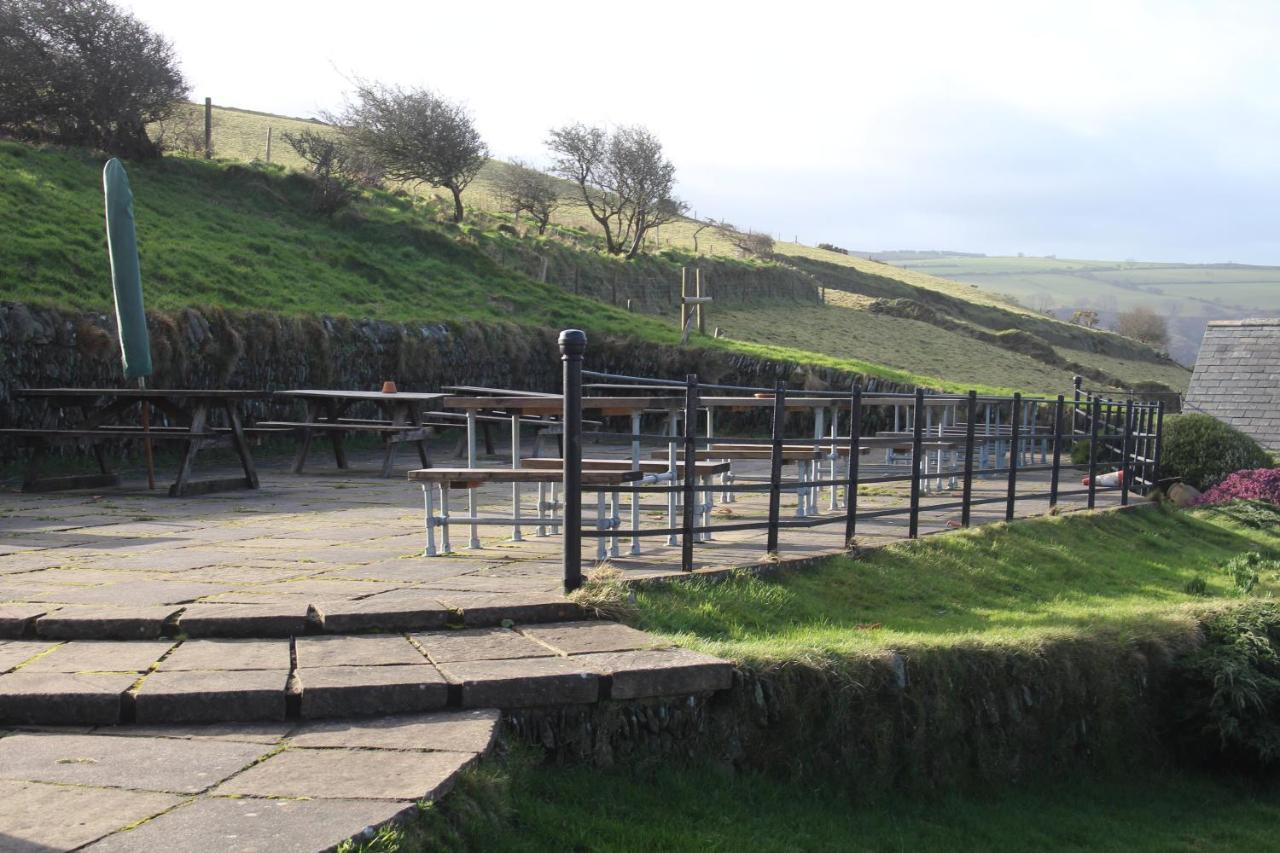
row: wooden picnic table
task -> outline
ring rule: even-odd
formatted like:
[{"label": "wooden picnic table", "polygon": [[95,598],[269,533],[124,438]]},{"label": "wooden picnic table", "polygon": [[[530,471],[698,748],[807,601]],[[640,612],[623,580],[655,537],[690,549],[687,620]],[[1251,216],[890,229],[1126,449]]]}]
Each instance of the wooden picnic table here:
[{"label": "wooden picnic table", "polygon": [[[426,442],[430,430],[420,422],[423,408],[432,408],[447,396],[443,393],[399,391],[395,392],[318,389],[297,389],[277,392],[277,396],[300,399],[305,405],[304,421],[297,422],[281,421],[265,423],[261,426],[294,428],[302,434],[292,471],[297,474],[303,471],[312,441],[316,433],[325,433],[329,436],[337,468],[344,469],[349,467],[344,445],[346,435],[350,433],[377,434],[385,444],[381,476],[391,477],[396,452],[401,444],[414,443],[423,467],[430,467]],[[346,416],[351,407],[361,403],[373,403],[384,416],[379,420],[355,419]]]},{"label": "wooden picnic table", "polygon": [[[119,485],[119,477],[111,468],[102,444],[109,439],[137,440],[148,436],[152,441],[179,442],[183,452],[176,477],[169,489],[170,496],[186,496],[241,488],[256,489],[260,485],[244,430],[240,407],[245,400],[267,398],[270,392],[252,390],[117,388],[46,388],[14,390],[14,396],[47,400],[51,408],[79,411],[79,419],[71,427],[54,429],[24,428],[0,430],[33,446],[33,454],[22,487],[23,491],[46,491]],[[40,476],[50,444],[89,441],[100,471],[97,475]],[[190,479],[199,451],[214,446],[230,446],[238,456],[243,472],[242,477],[198,480]],[[120,416],[145,402],[171,422],[150,427],[145,433],[139,422],[120,424]],[[211,424],[211,415],[220,414],[226,425],[219,427]]]}]

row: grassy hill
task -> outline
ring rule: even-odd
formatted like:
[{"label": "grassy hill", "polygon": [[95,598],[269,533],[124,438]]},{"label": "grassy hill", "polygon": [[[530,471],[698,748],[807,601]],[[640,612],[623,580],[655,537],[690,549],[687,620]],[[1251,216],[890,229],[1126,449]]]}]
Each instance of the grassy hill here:
[{"label": "grassy hill", "polygon": [[[191,304],[418,321],[473,319],[626,331],[649,341],[677,342],[673,313],[681,266],[694,262],[692,220],[664,226],[649,257],[627,265],[603,254],[583,212],[565,206],[546,238],[514,228],[493,194],[492,175],[504,165],[491,162],[466,194],[470,221],[460,228],[440,220],[442,207],[429,188],[372,194],[349,213],[327,221],[307,212],[307,183],[292,170],[301,164],[283,138],[284,133],[325,126],[306,120],[217,107],[213,127],[215,161],[177,156],[131,167],[138,203],[149,304],[162,310]],[[1125,386],[1154,381],[1182,390],[1189,374],[1133,341],[1057,323],[963,283],[794,244],[778,244],[775,261],[742,260],[724,234],[706,228],[697,240],[716,303],[708,308],[708,332],[719,327],[724,339],[698,338],[699,345],[849,370],[934,387],[1057,393],[1068,389],[1073,372],[1087,372],[1091,384]],[[101,258],[99,157],[0,143],[0,224],[12,238],[0,246],[0,297],[79,308],[108,309],[111,297]],[[739,290],[752,287],[763,293],[826,290],[825,304],[797,304],[795,299],[741,299]],[[641,297],[630,314],[617,294],[619,280]],[[265,164],[268,128],[272,136],[271,164]]]},{"label": "grassy hill", "polygon": [[990,297],[1013,299],[1026,306],[1052,311],[1062,318],[1081,308],[1098,311],[1105,325],[1119,312],[1140,305],[1147,305],[1169,318],[1171,337],[1170,352],[1180,363],[1193,363],[1205,325],[1209,320],[1280,314],[1280,266],[1254,266],[1235,264],[1209,264],[1205,265],[1106,261],[1029,257],[938,256],[917,258],[914,253],[887,253],[879,257],[909,272],[942,276],[973,284]]}]

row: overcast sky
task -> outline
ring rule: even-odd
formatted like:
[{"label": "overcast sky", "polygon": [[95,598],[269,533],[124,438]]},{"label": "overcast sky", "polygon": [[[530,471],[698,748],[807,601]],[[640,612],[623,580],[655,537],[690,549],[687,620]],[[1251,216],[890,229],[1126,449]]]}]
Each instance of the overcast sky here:
[{"label": "overcast sky", "polygon": [[660,137],[677,167],[681,194],[697,212],[785,237],[873,250],[908,248],[1146,260],[1280,262],[1280,2],[1175,2],[930,2],[780,3],[438,2],[328,2],[123,0],[176,45],[196,100],[306,117],[339,106],[352,77],[435,89],[469,105],[495,156],[545,161],[546,129],[570,121],[646,125]]}]

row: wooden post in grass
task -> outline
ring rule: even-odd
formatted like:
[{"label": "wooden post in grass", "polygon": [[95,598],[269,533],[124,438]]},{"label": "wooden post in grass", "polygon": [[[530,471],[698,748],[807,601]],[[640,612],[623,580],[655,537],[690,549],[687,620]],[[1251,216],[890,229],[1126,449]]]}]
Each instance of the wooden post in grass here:
[{"label": "wooden post in grass", "polygon": [[[698,302],[695,309],[698,330],[699,334],[705,334],[705,312],[703,302]],[[699,298],[703,297],[703,287],[700,267],[695,267],[695,296]]]},{"label": "wooden post in grass", "polygon": [[1060,394],[1057,398],[1054,411],[1053,449],[1050,494],[1049,502],[1051,509],[1057,506],[1060,480],[1061,454],[1063,435],[1063,419],[1065,403],[1065,396]]},{"label": "wooden post in grass", "polygon": [[776,554],[778,550],[781,481],[783,468],[783,439],[785,423],[785,384],[778,380],[775,384],[771,446],[769,492],[767,541],[766,551],[771,555]]},{"label": "wooden post in grass", "polygon": [[909,531],[909,538],[918,538],[919,512],[922,472],[922,444],[924,421],[922,414],[924,403],[924,390],[918,387],[915,393],[913,416],[913,437],[911,467]]},{"label": "wooden post in grass", "polygon": [[265,163],[271,164],[272,148],[273,128],[269,125],[268,130],[266,144],[266,150]]},{"label": "wooden post in grass", "polygon": [[[860,384],[855,382],[851,395],[851,417],[849,443],[849,457],[846,487],[846,525],[845,536],[846,548],[852,545],[856,531],[856,522],[860,451],[860,436],[862,421],[862,390]],[[833,429],[833,436],[837,434],[837,430]]]},{"label": "wooden post in grass", "polygon": [[1088,463],[1088,500],[1087,505],[1089,509],[1094,509],[1096,501],[1097,453],[1097,445],[1099,429],[1099,422],[1101,418],[1101,399],[1095,396],[1092,400],[1092,414],[1090,418],[1089,456]]},{"label": "wooden post in grass", "polygon": [[1020,452],[1020,435],[1022,420],[1019,414],[1021,407],[1021,393],[1014,392],[1010,425],[1011,430],[1005,520],[1009,521],[1013,520],[1015,512],[1017,474]]},{"label": "wooden post in grass", "polygon": [[204,108],[204,155],[205,159],[210,159],[212,155],[212,115],[211,98],[206,97]]},{"label": "wooden post in grass", "polygon": [[684,458],[682,532],[682,560],[681,567],[683,571],[693,571],[693,556],[696,489],[697,431],[699,396],[697,374],[689,374],[687,378],[685,404],[684,427]]},{"label": "wooden post in grass", "polygon": [[964,466],[962,492],[962,511],[961,525],[967,527],[970,523],[975,443],[975,432],[978,401],[976,389],[968,392]]},{"label": "wooden post in grass", "polygon": [[687,268],[682,266],[680,281],[680,328],[682,336],[687,334],[688,324],[688,315],[689,309],[687,281]]}]

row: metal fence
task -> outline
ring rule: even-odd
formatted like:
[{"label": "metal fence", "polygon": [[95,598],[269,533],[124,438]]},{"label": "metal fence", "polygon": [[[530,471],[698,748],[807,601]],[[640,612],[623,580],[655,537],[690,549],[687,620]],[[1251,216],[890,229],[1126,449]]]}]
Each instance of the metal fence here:
[{"label": "metal fence", "polygon": [[[910,539],[919,536],[922,498],[932,490],[959,490],[959,499],[927,504],[928,511],[960,510],[960,525],[969,527],[974,506],[1003,503],[1005,520],[1013,520],[1018,501],[1047,499],[1050,509],[1066,496],[1085,496],[1090,509],[1096,504],[1101,468],[1117,468],[1120,504],[1128,504],[1129,493],[1147,494],[1158,480],[1163,403],[1111,399],[1076,386],[1072,398],[932,393],[867,393],[856,383],[846,392],[793,391],[780,381],[772,389],[705,384],[692,374],[683,382],[584,372],[615,390],[631,386],[639,393],[670,392],[683,395],[664,433],[612,432],[605,428],[585,430],[582,420],[585,334],[574,329],[561,334],[564,400],[564,584],[567,591],[582,585],[582,540],[596,538],[598,557],[617,556],[621,540],[630,539],[635,554],[642,538],[663,537],[682,548],[681,569],[693,570],[695,546],[722,532],[765,530],[765,551],[776,555],[781,531],[842,524],[846,544],[854,540],[860,520],[906,515]],[[712,445],[725,440],[698,431],[699,415],[727,392],[747,392],[768,401],[769,436],[733,436],[733,445],[767,450],[768,477],[698,482],[699,451],[713,459]],[[631,441],[636,461],[641,441],[667,445],[669,462],[668,475],[643,477],[618,485],[584,485],[581,477],[583,437]],[[730,502],[741,493],[767,494],[767,518],[713,523],[709,508],[714,495]],[[908,506],[859,510],[858,485],[909,482]],[[1073,444],[1088,440],[1087,487],[1064,490],[1060,479]],[[881,442],[889,454],[906,452],[902,472],[864,470],[862,442]],[[814,437],[787,436],[789,400],[801,399],[814,413]],[[816,447],[819,459],[792,480],[784,479],[784,448]],[[639,502],[645,497],[664,497],[670,509],[667,526],[640,526]],[[974,497],[975,478],[1005,479],[1002,496]],[[1019,491],[1019,477],[1049,471],[1048,490]],[[583,525],[583,493],[595,493],[599,512],[595,527]],[[781,497],[786,492],[796,492],[799,507],[796,518],[782,518]],[[894,430],[862,435],[873,409],[879,422],[888,423],[891,409]],[[624,527],[618,507],[626,495],[632,507],[630,524]],[[823,489],[830,493],[828,512],[815,509]]]}]

